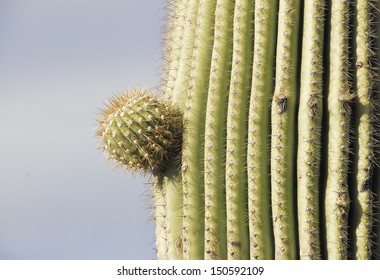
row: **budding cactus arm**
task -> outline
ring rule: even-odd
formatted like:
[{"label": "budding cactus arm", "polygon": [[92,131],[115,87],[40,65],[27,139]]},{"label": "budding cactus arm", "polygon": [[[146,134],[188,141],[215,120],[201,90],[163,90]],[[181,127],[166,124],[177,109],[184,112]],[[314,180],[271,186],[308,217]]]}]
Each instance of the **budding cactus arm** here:
[{"label": "budding cactus arm", "polygon": [[182,162],[184,198],[184,255],[186,259],[204,259],[204,149],[204,144],[205,122],[209,75],[210,71],[214,24],[214,17],[216,1],[188,1],[192,4],[194,2],[194,12],[197,16],[194,40],[194,51],[191,63],[191,67],[189,85],[187,92],[184,114],[184,130],[183,141]]},{"label": "budding cactus arm", "polygon": [[324,16],[325,1],[306,0],[304,3],[304,18],[301,73],[300,96],[298,118],[298,142],[297,165],[297,180],[298,216],[300,256],[301,259],[320,259],[320,244],[319,227],[320,223],[319,216],[320,194],[319,190],[321,143],[322,108],[323,74]]},{"label": "budding cactus arm", "polygon": [[294,128],[297,97],[297,68],[300,1],[296,0],[289,0],[287,1],[280,1],[279,11],[276,64],[276,74],[275,89],[272,104],[272,115],[271,172],[272,194],[272,209],[275,245],[275,259],[293,259],[297,258],[296,227],[294,214],[295,206],[295,188],[294,184],[295,166],[295,126]]},{"label": "budding cactus arm", "polygon": [[270,207],[270,194],[269,166],[270,128],[269,124],[270,110],[270,100],[273,92],[274,82],[274,64],[276,33],[276,27],[277,1],[273,0],[255,0],[255,21],[252,79],[248,124],[249,122],[248,132],[247,163],[248,185],[248,207],[249,223],[250,259],[273,259],[273,237]]},{"label": "budding cactus arm", "polygon": [[349,9],[349,1],[331,1],[331,7],[330,30],[329,77],[328,98],[327,102],[328,110],[327,118],[328,124],[327,178],[325,200],[326,238],[328,259],[347,259],[347,234],[349,204],[348,181],[347,181],[349,145],[350,140],[349,135],[350,124],[349,122],[351,113],[349,104],[352,98],[350,91],[351,87],[350,83],[348,79],[349,75],[348,70],[349,61],[348,44],[349,31],[348,26],[350,20]]},{"label": "budding cactus arm", "polygon": [[157,248],[157,258],[162,259],[182,259],[182,245],[181,238],[183,212],[182,211],[182,189],[178,183],[178,167],[175,163],[181,146],[182,132],[182,115],[175,105],[167,100],[160,100],[146,91],[132,91],[112,99],[100,118],[97,132],[102,144],[102,149],[106,151],[110,158],[114,160],[115,164],[134,172],[150,173],[154,175],[153,191],[157,238],[156,242]]},{"label": "budding cactus arm", "polygon": [[229,0],[218,0],[215,13],[215,30],[208,95],[206,120],[205,121],[205,193],[205,259],[227,259],[226,224],[225,193],[225,165],[226,125],[227,105],[231,67],[232,55],[232,25],[234,6],[234,2]]}]

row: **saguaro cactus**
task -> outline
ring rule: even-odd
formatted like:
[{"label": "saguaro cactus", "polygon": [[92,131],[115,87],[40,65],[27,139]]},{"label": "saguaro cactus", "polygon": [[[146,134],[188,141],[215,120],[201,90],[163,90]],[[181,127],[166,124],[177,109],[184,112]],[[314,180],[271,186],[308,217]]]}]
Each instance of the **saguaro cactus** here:
[{"label": "saguaro cactus", "polygon": [[379,234],[380,172],[376,164],[379,153],[379,63],[380,3],[374,0],[341,0],[337,1],[315,0],[214,0],[171,0],[168,7],[163,70],[165,81],[157,97],[145,91],[136,91],[113,99],[100,117],[98,132],[102,147],[114,161],[130,170],[153,174],[153,188],[157,255],[158,259],[373,259],[380,258]]}]

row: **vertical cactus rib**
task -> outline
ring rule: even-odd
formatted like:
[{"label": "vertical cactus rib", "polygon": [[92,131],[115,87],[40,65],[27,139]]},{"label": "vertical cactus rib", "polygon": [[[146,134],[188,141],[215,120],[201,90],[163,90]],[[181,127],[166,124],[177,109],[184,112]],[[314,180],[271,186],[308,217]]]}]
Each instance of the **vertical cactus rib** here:
[{"label": "vertical cactus rib", "polygon": [[269,136],[270,132],[269,120],[270,114],[270,102],[273,91],[274,83],[274,64],[276,33],[276,25],[277,1],[271,0],[255,0],[254,24],[255,28],[254,35],[254,48],[250,104],[249,108],[248,129],[247,164],[248,188],[248,211],[249,223],[250,259],[273,259],[273,253],[272,226],[270,208],[270,201],[269,156],[270,140]]},{"label": "vertical cactus rib", "polygon": [[234,1],[228,0],[218,0],[216,5],[215,18],[215,25],[214,40],[208,93],[207,110],[205,125],[205,178],[205,259],[227,259],[226,236],[225,184],[225,149],[227,105],[232,57],[232,25],[234,6]]},{"label": "vertical cactus rib", "polygon": [[374,53],[372,43],[373,19],[371,1],[356,0],[356,6],[355,36],[356,34],[355,78],[357,94],[355,105],[355,131],[356,135],[355,140],[354,165],[355,187],[352,208],[352,226],[354,230],[352,232],[352,255],[357,259],[371,259],[371,254],[372,216],[373,211],[372,207],[373,199],[372,189],[371,185],[374,159],[374,147],[373,139],[374,135],[373,116],[373,82],[374,71],[372,63]]},{"label": "vertical cactus rib", "polygon": [[349,32],[348,26],[350,18],[349,11],[349,0],[340,0],[338,1],[331,1],[330,38],[329,69],[329,82],[327,104],[328,139],[327,156],[327,180],[325,194],[325,208],[327,255],[328,259],[347,259],[348,232],[347,231],[348,223],[349,199],[348,184],[347,180],[348,172],[348,160],[350,137],[350,117],[351,113],[350,104],[352,98],[351,87],[349,80],[349,48],[348,44]]},{"label": "vertical cactus rib", "polygon": [[[169,72],[168,75],[177,75],[173,76],[174,82],[173,88],[169,95],[174,103],[175,103],[181,108],[185,108],[186,98],[186,93],[189,88],[190,76],[191,71],[195,40],[195,32],[197,21],[198,6],[199,0],[183,0],[186,6],[179,10],[179,16],[178,20],[184,20],[183,24],[184,26],[182,32],[181,42],[179,42],[180,51],[179,56],[179,62],[177,66],[173,65],[172,68],[175,73]],[[170,77],[167,79],[171,79]]]},{"label": "vertical cactus rib", "polygon": [[[166,96],[174,101],[173,92],[177,77],[180,63],[181,63],[181,53],[183,42],[184,31],[185,27],[186,9],[186,0],[169,0],[168,9],[167,23],[165,27],[165,33],[166,31],[164,42],[165,49],[164,53],[164,57],[165,63],[163,67],[163,73],[165,81],[164,88],[164,92]],[[183,49],[184,52],[187,49]]]},{"label": "vertical cactus rib", "polygon": [[319,212],[319,184],[320,170],[321,138],[320,136],[322,123],[323,63],[324,23],[324,18],[325,0],[306,0],[304,3],[304,18],[301,71],[300,98],[299,102],[298,123],[298,141],[297,164],[297,196],[298,218],[300,259],[320,259]]},{"label": "vertical cactus rib", "polygon": [[178,170],[178,165],[172,160],[166,170],[162,173],[156,174],[155,177],[158,177],[164,197],[162,200],[164,200],[165,210],[162,209],[164,216],[163,224],[165,224],[167,245],[166,243],[167,255],[169,260],[179,260],[183,258],[182,234],[183,206],[183,197],[181,179]]},{"label": "vertical cactus rib", "polygon": [[298,39],[300,10],[300,1],[288,0],[280,1],[279,10],[276,65],[276,70],[275,89],[272,104],[271,168],[272,200],[272,215],[274,231],[275,247],[275,259],[295,259],[297,256],[296,228],[295,211],[295,149],[296,138],[295,133],[297,90]]},{"label": "vertical cactus rib", "polygon": [[197,9],[197,16],[193,57],[191,63],[191,68],[189,86],[187,92],[185,109],[184,114],[184,130],[183,141],[182,168],[184,195],[184,257],[187,259],[204,259],[204,166],[203,162],[204,156],[204,144],[205,122],[209,76],[211,61],[211,56],[214,28],[214,17],[216,2],[210,1],[200,0]]},{"label": "vertical cactus rib", "polygon": [[228,105],[227,126],[226,179],[226,196],[227,218],[227,250],[229,259],[249,259],[249,245],[248,228],[246,208],[247,202],[246,144],[248,125],[247,120],[251,78],[253,38],[253,17],[254,1],[248,1],[236,0],[234,12],[233,39],[233,50],[230,87]]},{"label": "vertical cactus rib", "polygon": [[169,259],[168,254],[169,249],[168,248],[167,228],[166,221],[167,214],[166,203],[166,196],[165,189],[163,186],[162,181],[159,176],[154,176],[153,186],[154,214],[154,218],[156,226],[155,229],[157,258],[160,260],[165,260]]}]

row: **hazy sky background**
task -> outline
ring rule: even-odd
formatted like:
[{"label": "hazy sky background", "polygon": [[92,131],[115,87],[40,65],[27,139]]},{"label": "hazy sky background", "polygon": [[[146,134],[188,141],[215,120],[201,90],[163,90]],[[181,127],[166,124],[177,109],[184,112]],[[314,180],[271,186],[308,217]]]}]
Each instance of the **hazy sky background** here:
[{"label": "hazy sky background", "polygon": [[0,212],[0,259],[155,259],[154,223],[148,219],[150,214],[146,183],[149,179],[129,175],[119,170],[115,170],[98,149],[94,130],[98,113],[110,96],[132,87],[156,87],[160,84],[161,44],[165,0],[0,0]]}]

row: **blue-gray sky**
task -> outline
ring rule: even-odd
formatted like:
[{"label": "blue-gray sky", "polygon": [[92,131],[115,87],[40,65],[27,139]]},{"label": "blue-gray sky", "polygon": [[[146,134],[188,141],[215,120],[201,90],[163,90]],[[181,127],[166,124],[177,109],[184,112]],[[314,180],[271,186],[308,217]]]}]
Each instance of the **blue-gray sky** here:
[{"label": "blue-gray sky", "polygon": [[161,43],[165,1],[129,0],[0,0],[0,245],[0,259],[155,259],[154,223],[149,220],[150,213],[147,192],[149,179],[130,175],[114,169],[97,148],[94,130],[97,114],[109,97],[126,89],[136,87],[157,87],[160,83],[160,72],[162,52]]}]

